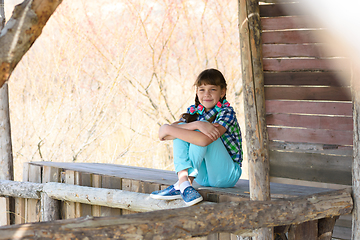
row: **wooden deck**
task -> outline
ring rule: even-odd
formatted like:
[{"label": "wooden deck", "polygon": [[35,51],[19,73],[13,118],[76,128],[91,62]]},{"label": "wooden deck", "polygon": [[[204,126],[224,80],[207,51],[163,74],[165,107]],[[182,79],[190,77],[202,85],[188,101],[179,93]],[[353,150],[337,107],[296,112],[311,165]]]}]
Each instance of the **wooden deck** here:
[{"label": "wooden deck", "polygon": [[[49,162],[31,162],[32,165],[45,166],[59,168],[78,172],[95,174],[99,175],[116,177],[123,179],[136,180],[148,183],[153,183],[167,186],[177,182],[177,175],[172,171],[139,167],[100,163],[71,163]],[[291,197],[303,196],[328,191],[330,189],[285,184],[275,183],[271,183],[271,195],[272,199],[293,198]],[[220,196],[231,196],[240,198],[249,199],[249,181],[241,178],[233,188],[223,188],[203,187],[195,183],[195,187],[203,194],[211,193]]]},{"label": "wooden deck", "polygon": [[[31,162],[24,165],[24,170],[23,181],[28,182],[40,183],[56,182],[98,188],[116,189],[140,193],[145,196],[153,191],[163,189],[177,181],[176,174],[172,171],[120,165],[99,163],[78,163],[56,162]],[[124,215],[135,213],[135,208],[126,208],[110,207],[110,205],[98,205],[93,202],[99,198],[95,195],[101,193],[95,190],[96,194],[92,197],[89,192],[89,198],[85,198],[91,203],[74,201],[64,198],[54,198],[53,205],[58,211],[51,215],[51,219],[71,219],[89,216],[99,216],[106,217]],[[241,202],[250,200],[249,185],[249,181],[241,178],[233,188],[220,188],[204,187],[194,184],[206,202],[222,203],[229,202]],[[30,223],[48,221],[43,210],[45,207],[45,198],[37,199],[24,198],[16,196],[15,199],[15,224]],[[331,191],[332,189],[302,186],[279,183],[271,183],[271,196],[272,200],[278,200],[285,199],[284,204],[294,201],[302,197],[319,193]],[[274,231],[280,234],[286,231],[292,234],[303,236],[303,233],[310,232],[317,235],[318,231],[318,222],[325,220],[316,220],[288,226],[287,227],[275,225]],[[335,239],[350,239],[349,216],[342,216],[335,228],[334,235]],[[228,240],[237,239],[237,236],[229,233],[212,233],[206,237],[196,238],[197,240],[214,239]],[[313,236],[305,239],[318,239]],[[297,238],[289,238],[289,240],[297,240]],[[297,213],[291,212],[290,215],[295,214]],[[70,195],[75,193],[73,192],[67,194]]]}]

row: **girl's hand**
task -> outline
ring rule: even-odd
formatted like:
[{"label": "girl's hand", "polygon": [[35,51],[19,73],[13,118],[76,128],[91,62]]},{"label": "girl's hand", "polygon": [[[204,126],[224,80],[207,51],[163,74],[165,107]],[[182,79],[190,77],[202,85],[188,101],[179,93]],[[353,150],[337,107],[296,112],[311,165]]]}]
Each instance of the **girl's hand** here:
[{"label": "girl's hand", "polygon": [[221,135],[219,130],[217,127],[220,125],[216,123],[214,124],[208,122],[200,121],[199,121],[197,122],[198,126],[198,130],[204,134],[208,137],[213,141],[217,140]]},{"label": "girl's hand", "polygon": [[168,125],[169,124],[165,124],[161,126],[159,130],[159,139],[162,141],[166,140],[165,138],[168,134],[166,133],[166,129]]}]

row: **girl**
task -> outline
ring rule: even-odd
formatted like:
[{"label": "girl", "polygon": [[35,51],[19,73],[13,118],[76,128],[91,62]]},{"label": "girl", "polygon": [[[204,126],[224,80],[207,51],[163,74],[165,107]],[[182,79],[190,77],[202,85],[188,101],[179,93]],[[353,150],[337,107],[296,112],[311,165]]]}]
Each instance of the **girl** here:
[{"label": "girl", "polygon": [[183,198],[187,206],[193,205],[203,200],[202,196],[192,187],[193,179],[202,186],[221,187],[233,187],[237,182],[241,175],[242,150],[241,147],[241,135],[239,125],[236,118],[234,110],[226,100],[226,90],[227,84],[221,72],[215,69],[208,69],[200,73],[195,83],[196,89],[195,105],[190,106],[179,121],[170,125],[166,124],[160,127],[159,132],[159,136],[160,140],[173,140],[173,153],[175,170],[178,176],[178,182],[163,190],[154,192],[150,196],[155,199],[162,199],[167,200]]}]

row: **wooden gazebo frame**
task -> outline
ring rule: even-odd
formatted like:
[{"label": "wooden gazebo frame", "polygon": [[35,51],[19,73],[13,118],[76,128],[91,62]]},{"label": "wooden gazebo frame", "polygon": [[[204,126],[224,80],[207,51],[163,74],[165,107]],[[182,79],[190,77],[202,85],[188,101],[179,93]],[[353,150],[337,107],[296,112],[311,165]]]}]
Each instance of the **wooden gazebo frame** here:
[{"label": "wooden gazebo frame", "polygon": [[[282,6],[275,4],[260,8],[258,0],[239,0],[239,20],[246,126],[245,133],[247,144],[247,154],[249,162],[249,179],[250,199],[255,201],[236,203],[225,203],[207,206],[201,205],[174,211],[165,211],[107,218],[83,218],[77,226],[76,220],[71,220],[13,226],[0,228],[0,231],[7,232],[1,239],[7,239],[22,231],[22,237],[39,236],[50,239],[55,236],[66,238],[70,235],[79,237],[84,236],[84,229],[99,236],[120,236],[129,232],[145,238],[159,237],[170,238],[203,235],[218,231],[243,233],[256,229],[256,239],[273,239],[273,226],[297,224],[313,220],[322,219],[321,223],[332,230],[335,222],[334,217],[349,213],[352,209],[354,200],[352,239],[360,239],[360,232],[358,220],[358,208],[360,187],[359,150],[359,97],[354,84],[352,99],[349,95],[349,85],[338,84],[332,68],[319,56],[310,54],[309,65],[297,67],[300,61],[294,62],[281,59],[286,56],[293,57],[280,52],[280,58],[270,54],[264,57],[262,34],[264,23],[261,14],[268,19],[287,16],[288,12],[283,10]],[[318,82],[316,86],[325,86],[328,92],[316,91],[309,95],[297,95],[291,101],[322,101],[326,100],[337,101],[341,104],[353,100],[353,140],[352,199],[349,189],[290,200],[270,201],[270,177],[271,155],[278,150],[270,147],[271,143],[288,143],[287,137],[273,137],[269,131],[269,122],[276,121],[268,117],[277,113],[269,112],[266,107],[266,99],[280,101],[289,99],[289,95],[278,98],[278,91],[274,95],[275,88],[268,90],[265,85],[289,85],[289,80],[295,80],[297,87],[304,78],[307,86],[313,80]],[[21,4],[17,9],[14,21],[22,14],[29,20],[29,24],[19,31],[24,40],[18,43],[11,62],[5,57],[6,51],[0,51],[0,85],[7,81],[18,62],[40,34],[48,19],[62,1],[46,1],[34,0],[31,5]],[[310,156],[324,156],[325,150],[324,146],[330,147],[332,151],[350,149],[348,138],[339,143],[333,141],[327,142],[320,139],[309,143],[323,146],[322,152],[312,152]],[[15,36],[10,31],[0,38],[0,45],[5,49],[9,44],[9,38]],[[281,75],[285,82],[277,81],[271,84],[269,80]],[[295,213],[297,219],[287,220],[282,217]],[[315,133],[329,133],[328,128],[324,129],[320,127]],[[28,8],[37,16],[38,20],[34,22],[34,14],[27,16]],[[292,11],[290,15],[298,19],[299,11]],[[310,148],[295,154],[309,154]],[[344,136],[350,132],[345,122]],[[322,236],[317,239],[331,239],[331,235]],[[279,43],[273,40],[267,43],[275,45]],[[17,197],[16,193],[8,193],[8,196]],[[297,142],[291,141],[292,146],[299,146]],[[278,33],[285,33],[277,29],[270,29]],[[281,132],[284,127],[279,127],[276,131]],[[286,113],[285,118],[294,113]],[[348,180],[340,183],[345,186]],[[308,31],[302,31],[308,37]],[[10,183],[0,182],[4,186]],[[345,177],[351,172],[344,172]],[[297,127],[290,124],[288,128]],[[326,119],[322,116],[315,119]],[[148,229],[151,220],[152,227]],[[298,210],[304,211],[302,215]],[[333,94],[341,90],[339,94]],[[186,222],[190,219],[191,224]],[[304,208],[299,206],[310,206]],[[336,133],[340,133],[339,128]],[[259,214],[264,216],[259,218]]]}]

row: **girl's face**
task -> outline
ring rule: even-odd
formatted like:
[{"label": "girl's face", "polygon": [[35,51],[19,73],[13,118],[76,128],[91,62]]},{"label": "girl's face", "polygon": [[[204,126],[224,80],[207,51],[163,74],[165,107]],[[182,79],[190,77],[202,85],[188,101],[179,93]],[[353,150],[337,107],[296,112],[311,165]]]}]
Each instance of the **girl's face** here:
[{"label": "girl's face", "polygon": [[220,86],[212,85],[206,85],[204,84],[198,87],[197,88],[196,93],[201,104],[205,107],[205,111],[207,112],[208,111],[216,105],[222,97],[224,97],[226,93],[226,89],[221,89],[221,87]]}]

